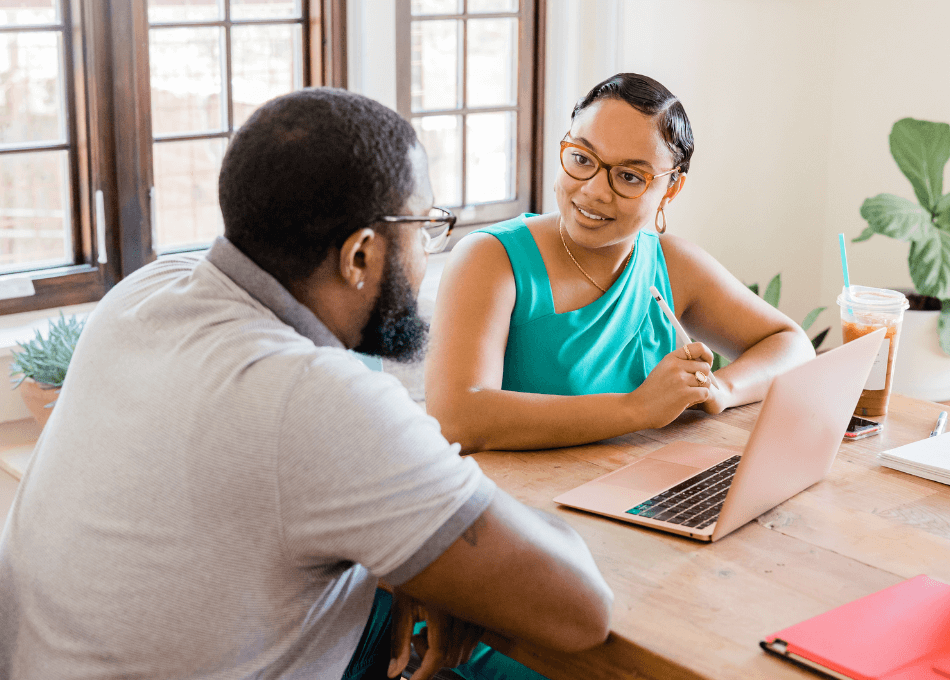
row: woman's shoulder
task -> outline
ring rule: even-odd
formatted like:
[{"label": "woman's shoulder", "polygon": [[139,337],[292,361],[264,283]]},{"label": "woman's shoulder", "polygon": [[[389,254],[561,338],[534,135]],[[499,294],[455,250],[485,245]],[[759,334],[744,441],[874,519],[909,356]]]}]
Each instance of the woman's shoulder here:
[{"label": "woman's shoulder", "polygon": [[499,235],[517,232],[528,228],[526,220],[532,219],[536,216],[526,213],[507,220],[478,228],[471,234],[485,233],[495,235]]},{"label": "woman's shoulder", "polygon": [[699,266],[707,266],[711,256],[700,246],[681,236],[667,233],[658,236],[659,241],[667,267],[671,270],[676,270]]},{"label": "woman's shoulder", "polygon": [[486,228],[471,232],[454,245],[450,253],[443,276],[464,279],[467,285],[473,285],[481,288],[489,282],[505,281],[514,284],[513,272],[508,253],[503,243],[494,232]]}]

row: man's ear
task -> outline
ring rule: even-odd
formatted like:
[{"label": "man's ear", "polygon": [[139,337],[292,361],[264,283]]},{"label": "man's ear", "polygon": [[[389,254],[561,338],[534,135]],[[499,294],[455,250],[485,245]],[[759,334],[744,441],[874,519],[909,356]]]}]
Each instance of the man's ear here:
[{"label": "man's ear", "polygon": [[364,228],[351,234],[342,245],[339,256],[339,273],[343,280],[350,286],[358,290],[362,289],[366,283],[380,276],[385,258],[385,239],[381,238],[380,234],[369,228]]},{"label": "man's ear", "polygon": [[679,176],[668,189],[661,202],[661,207],[665,208],[666,205],[675,198],[682,189],[686,179],[686,174],[682,172]]}]

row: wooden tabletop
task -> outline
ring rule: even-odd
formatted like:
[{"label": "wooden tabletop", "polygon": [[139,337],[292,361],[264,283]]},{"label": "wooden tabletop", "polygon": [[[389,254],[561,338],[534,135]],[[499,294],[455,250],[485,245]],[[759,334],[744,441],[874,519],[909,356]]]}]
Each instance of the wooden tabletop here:
[{"label": "wooden tabletop", "polygon": [[681,440],[742,449],[754,424],[760,404],[731,409],[714,417],[692,410],[661,430],[643,431],[592,445],[538,452],[484,452],[474,456],[484,471],[503,489],[525,503],[563,517],[584,537],[615,596],[611,635],[606,644],[578,655],[561,655],[492,635],[485,641],[555,680],[636,678],[774,679],[817,677],[761,650],[758,644],[766,635],[921,573],[950,584],[950,487],[879,466],[877,452],[928,437],[942,406],[893,394],[882,434],[854,442],[843,442],[830,473],[821,481],[716,543],[705,544],[559,506],[550,500],[561,493],[630,462],[666,444]]}]

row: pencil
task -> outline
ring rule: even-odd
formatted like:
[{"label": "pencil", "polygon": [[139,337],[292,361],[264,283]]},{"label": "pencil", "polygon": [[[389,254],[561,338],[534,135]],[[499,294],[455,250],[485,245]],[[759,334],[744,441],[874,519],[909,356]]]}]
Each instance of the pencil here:
[{"label": "pencil", "polygon": [[[682,344],[686,345],[692,342],[678,321],[660,293],[655,286],[651,286],[650,291],[653,297],[656,301],[673,326],[677,337]],[[720,388],[711,371],[709,377],[715,387]]]}]

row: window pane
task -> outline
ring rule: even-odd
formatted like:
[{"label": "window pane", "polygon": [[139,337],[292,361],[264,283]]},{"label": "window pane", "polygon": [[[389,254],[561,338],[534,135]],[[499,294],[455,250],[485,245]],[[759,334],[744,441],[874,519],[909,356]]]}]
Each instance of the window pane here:
[{"label": "window pane", "polygon": [[150,29],[150,55],[152,114],[153,135],[198,133],[227,130],[226,108],[223,104],[221,46],[224,29],[215,27],[192,28]]},{"label": "window pane", "polygon": [[514,197],[515,158],[515,129],[516,115],[512,112],[500,112],[496,113],[474,114],[467,116],[466,125],[466,203],[470,204],[510,199]]},{"label": "window pane", "polygon": [[154,170],[157,199],[155,234],[157,243],[153,246],[160,251],[192,245],[205,245],[224,232],[217,197],[217,179],[228,140],[218,139],[155,143],[153,147]]},{"label": "window pane", "polygon": [[0,155],[0,273],[72,263],[69,199],[68,151],[49,151],[45,152],[9,154]]},{"label": "window pane", "polygon": [[234,126],[236,130],[263,102],[302,87],[302,37],[300,25],[271,25],[236,27],[232,28],[232,85]]},{"label": "window pane", "polygon": [[301,5],[300,0],[231,0],[231,19],[236,20],[282,18],[296,18],[301,16]]},{"label": "window pane", "polygon": [[442,206],[461,206],[461,122],[459,116],[431,116],[413,119],[412,123],[418,137],[427,152],[429,165],[429,175],[431,179],[435,204]]},{"label": "window pane", "polygon": [[513,12],[518,10],[518,0],[468,0],[468,12],[473,13],[500,12]]},{"label": "window pane", "polygon": [[0,26],[54,24],[60,22],[59,9],[59,4],[57,0],[4,0],[0,5]]},{"label": "window pane", "polygon": [[65,101],[62,74],[62,37],[59,32],[42,32],[0,33],[0,144],[46,141],[65,141]]},{"label": "window pane", "polygon": [[148,0],[148,16],[150,22],[174,22],[215,20],[223,18],[223,9],[221,5],[221,0]]},{"label": "window pane", "polygon": [[447,14],[452,14],[461,12],[461,0],[412,0],[411,5],[411,14],[416,15]]},{"label": "window pane", "polygon": [[473,19],[468,22],[467,103],[468,107],[507,105],[517,104],[518,19]]},{"label": "window pane", "polygon": [[458,39],[461,22],[452,20],[436,21],[412,22],[412,51],[411,66],[412,88],[412,111],[421,111],[456,108],[458,104]]}]

